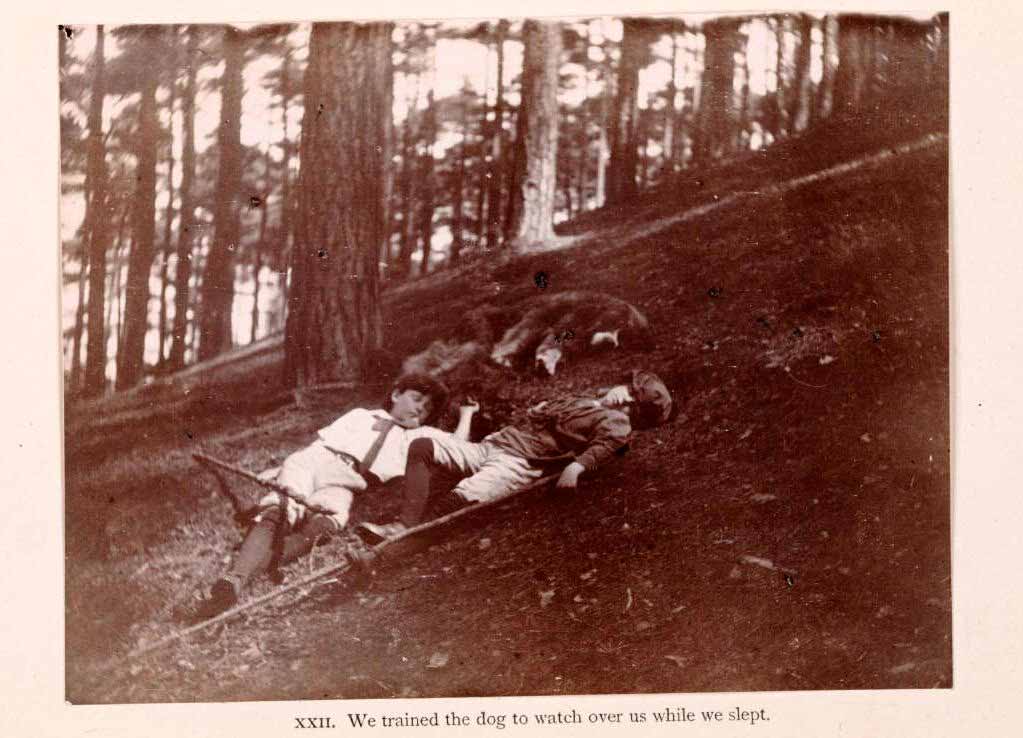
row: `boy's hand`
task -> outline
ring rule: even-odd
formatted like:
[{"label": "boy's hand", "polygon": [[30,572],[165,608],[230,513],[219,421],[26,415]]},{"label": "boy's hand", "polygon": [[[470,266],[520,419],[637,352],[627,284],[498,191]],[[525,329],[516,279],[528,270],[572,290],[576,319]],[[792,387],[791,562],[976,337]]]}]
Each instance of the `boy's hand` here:
[{"label": "boy's hand", "polygon": [[468,396],[461,402],[459,410],[461,416],[470,415],[474,414],[480,411],[481,407],[480,403],[473,398]]},{"label": "boy's hand", "polygon": [[556,489],[572,489],[576,488],[579,475],[585,471],[585,467],[581,464],[577,462],[571,462],[562,472],[556,484]]}]

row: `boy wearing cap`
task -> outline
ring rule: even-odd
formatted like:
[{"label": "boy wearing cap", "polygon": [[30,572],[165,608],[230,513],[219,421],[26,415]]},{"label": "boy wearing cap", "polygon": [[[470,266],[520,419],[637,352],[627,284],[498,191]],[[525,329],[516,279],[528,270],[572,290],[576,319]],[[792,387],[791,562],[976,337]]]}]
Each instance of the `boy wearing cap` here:
[{"label": "boy wearing cap", "polygon": [[[365,489],[373,482],[384,483],[404,473],[410,445],[418,438],[443,438],[452,434],[425,425],[445,406],[447,391],[443,385],[427,375],[406,375],[398,380],[390,395],[387,409],[355,408],[318,432],[318,438],[310,445],[288,456],[279,470],[276,481],[312,507],[306,506],[289,497],[270,492],[259,501],[259,512],[228,572],[213,585],[210,597],[200,609],[200,618],[209,618],[234,606],[242,590],[254,575],[268,569],[276,552],[278,563],[284,564],[308,553],[316,542],[339,533],[347,524],[354,493]],[[467,439],[472,415],[475,409],[463,408],[456,435]],[[275,538],[282,516],[286,516],[286,534],[274,552]]]},{"label": "boy wearing cap", "polygon": [[[574,396],[543,402],[528,410],[528,423],[505,428],[476,443],[448,436],[419,438],[410,444],[405,477],[405,493],[399,521],[384,525],[362,523],[356,532],[370,543],[397,535],[422,522],[429,502],[429,482],[433,469],[440,468],[459,473],[464,477],[453,489],[450,501],[461,505],[492,500],[520,489],[539,478],[547,471],[566,462],[557,482],[557,488],[575,488],[580,476],[597,468],[627,446],[633,429],[653,427],[668,421],[673,407],[670,393],[661,379],[651,372],[635,371],[627,383],[598,392],[595,396]],[[476,408],[467,408],[463,411],[470,417]]]}]

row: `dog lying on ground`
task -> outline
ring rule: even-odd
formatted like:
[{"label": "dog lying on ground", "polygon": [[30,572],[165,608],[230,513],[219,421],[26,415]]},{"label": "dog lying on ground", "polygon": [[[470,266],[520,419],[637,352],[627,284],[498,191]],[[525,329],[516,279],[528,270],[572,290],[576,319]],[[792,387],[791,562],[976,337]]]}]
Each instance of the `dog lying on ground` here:
[{"label": "dog lying on ground", "polygon": [[[458,369],[487,359],[502,367],[523,369],[528,366],[552,376],[566,357],[584,354],[605,347],[624,347],[637,350],[649,350],[652,346],[648,320],[636,307],[619,298],[591,291],[569,291],[535,298],[522,305],[521,317],[515,320],[518,309],[481,308],[468,313],[453,339],[436,339],[425,350],[407,358],[402,367],[404,373],[425,373],[435,377],[447,377]],[[494,339],[505,325],[500,339]]]},{"label": "dog lying on ground", "polygon": [[587,291],[570,291],[537,298],[518,322],[506,330],[501,339],[495,344],[490,353],[491,360],[504,367],[519,367],[532,359],[533,367],[553,377],[559,363],[568,356],[578,355],[606,346],[645,350],[652,348],[648,320],[636,307],[621,299],[605,294]]}]

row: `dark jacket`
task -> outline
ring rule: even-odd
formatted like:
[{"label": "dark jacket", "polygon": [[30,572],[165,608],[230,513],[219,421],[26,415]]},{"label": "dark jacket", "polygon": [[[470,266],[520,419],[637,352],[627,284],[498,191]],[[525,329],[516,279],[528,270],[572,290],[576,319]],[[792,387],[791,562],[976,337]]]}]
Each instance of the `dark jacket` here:
[{"label": "dark jacket", "polygon": [[630,417],[620,410],[604,406],[598,400],[587,397],[570,397],[542,403],[530,410],[528,423],[522,427],[509,426],[487,437],[487,441],[538,464],[570,461],[574,460],[589,470],[595,469],[627,446],[631,433]]}]

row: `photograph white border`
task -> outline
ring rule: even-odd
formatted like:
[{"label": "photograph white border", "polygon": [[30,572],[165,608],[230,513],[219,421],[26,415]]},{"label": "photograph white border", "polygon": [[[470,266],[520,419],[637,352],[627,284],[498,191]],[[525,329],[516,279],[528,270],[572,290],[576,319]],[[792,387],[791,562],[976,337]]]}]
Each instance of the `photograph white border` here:
[{"label": "photograph white border", "polygon": [[[701,4],[643,0],[494,0],[487,4],[457,0],[349,2],[185,0],[159,7],[121,0],[97,0],[60,9],[35,1],[17,10],[2,47],[4,94],[3,246],[9,267],[2,291],[3,386],[7,395],[0,486],[8,502],[0,523],[5,562],[0,650],[0,734],[15,737],[293,736],[296,716],[332,715],[337,726],[333,733],[380,735],[494,735],[495,728],[351,730],[344,716],[349,712],[524,712],[574,707],[579,710],[731,709],[736,706],[765,708],[772,720],[742,731],[735,723],[533,729],[506,728],[507,735],[635,735],[888,736],[1007,736],[1019,733],[1023,622],[1018,547],[1023,516],[1020,500],[1021,335],[1019,306],[1023,273],[1020,192],[1020,33],[1023,9],[1004,3],[837,2],[719,2]],[[881,12],[950,10],[952,101],[951,335],[952,363],[954,687],[944,690],[651,695],[100,706],[71,706],[64,701],[64,644],[62,463],[58,217],[57,23],[212,22],[274,20],[527,16],[790,10]]]}]

